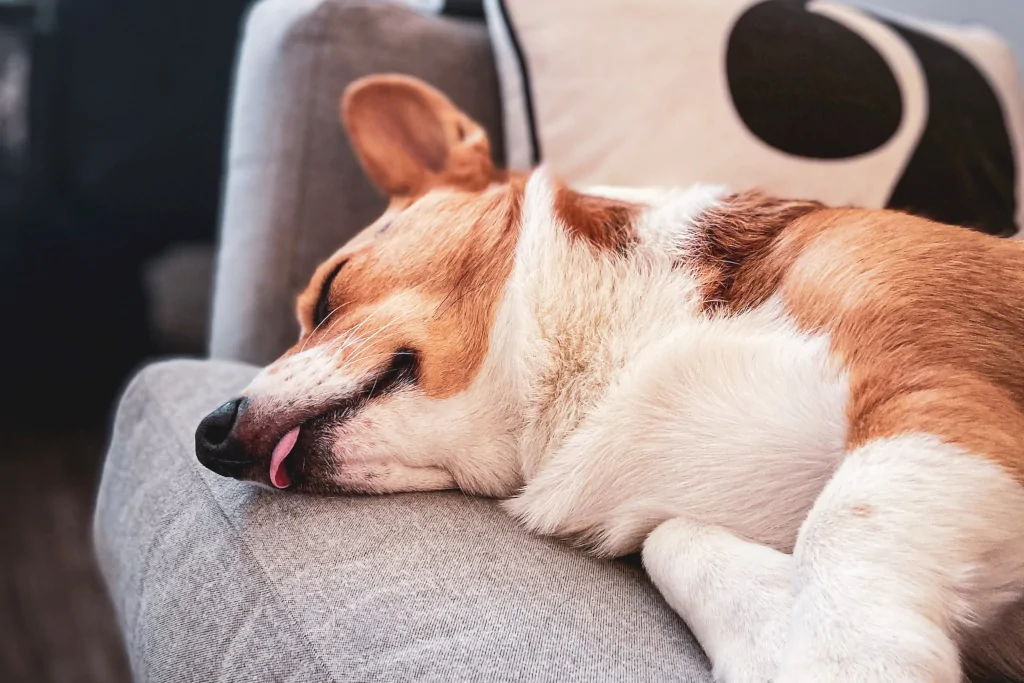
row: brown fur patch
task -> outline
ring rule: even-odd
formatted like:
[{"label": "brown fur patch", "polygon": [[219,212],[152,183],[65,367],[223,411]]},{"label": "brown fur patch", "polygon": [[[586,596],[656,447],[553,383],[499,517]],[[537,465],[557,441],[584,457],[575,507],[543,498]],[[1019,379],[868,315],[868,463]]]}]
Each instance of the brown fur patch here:
[{"label": "brown fur patch", "polygon": [[760,305],[777,289],[783,269],[773,262],[773,268],[765,268],[765,258],[790,224],[800,217],[825,208],[818,202],[776,199],[755,191],[726,197],[720,206],[706,212],[697,223],[696,251],[688,265],[695,266],[702,283],[703,300],[708,311],[723,308],[739,310]]},{"label": "brown fur patch", "polygon": [[715,245],[709,248],[703,268],[712,273],[726,273],[708,287],[728,309],[742,309],[780,292],[790,313],[803,330],[830,334],[832,349],[850,370],[849,449],[876,439],[917,432],[932,434],[999,463],[1024,483],[1024,245],[894,212],[800,207],[785,208],[772,229],[760,215],[779,215],[778,203],[769,199],[765,208],[750,207],[749,200],[733,201],[709,214],[703,222]]},{"label": "brown fur patch", "polygon": [[592,246],[600,250],[624,253],[635,243],[637,238],[633,223],[640,210],[638,206],[627,202],[576,192],[560,184],[556,190],[554,201],[554,213],[564,225],[571,236],[582,239]]},{"label": "brown fur patch", "polygon": [[[464,390],[474,379],[486,355],[491,328],[512,264],[519,225],[524,186],[515,178],[508,183],[478,193],[434,192],[412,203],[406,209],[387,217],[391,227],[381,235],[373,225],[320,267],[297,304],[303,327],[302,339],[291,352],[318,345],[343,344],[350,334],[370,341],[354,343],[351,352],[343,353],[342,365],[350,371],[369,372],[386,364],[392,353],[402,348],[415,349],[420,355],[420,387],[427,395],[441,399]],[[314,331],[311,318],[324,280],[341,260],[348,260],[330,287],[330,307],[335,313]]]}]

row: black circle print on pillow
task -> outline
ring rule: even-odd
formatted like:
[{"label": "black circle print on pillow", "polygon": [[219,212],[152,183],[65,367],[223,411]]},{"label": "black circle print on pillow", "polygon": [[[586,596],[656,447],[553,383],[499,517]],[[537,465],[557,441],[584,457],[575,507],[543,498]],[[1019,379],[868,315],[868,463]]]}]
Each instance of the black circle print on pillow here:
[{"label": "black circle print on pillow", "polygon": [[[784,153],[805,158],[839,160],[862,155],[884,145],[900,127],[903,96],[886,60],[861,35],[835,20],[808,10],[806,0],[767,0],[748,7],[731,28],[726,55],[726,74],[734,107],[748,129],[760,140]],[[945,222],[963,225],[1000,236],[1014,234],[1016,170],[1003,112],[992,86],[975,65],[953,47],[921,33],[868,14],[900,35],[919,59],[928,89],[928,119],[916,148],[891,193],[887,206]]]},{"label": "black circle print on pillow", "polygon": [[885,144],[898,130],[902,117],[901,91],[885,59],[862,37],[833,19],[807,11],[802,1],[772,0],[753,5],[738,18],[730,34],[726,56],[726,72],[735,110],[753,134],[771,146],[792,155],[817,159],[842,159],[869,152]]}]

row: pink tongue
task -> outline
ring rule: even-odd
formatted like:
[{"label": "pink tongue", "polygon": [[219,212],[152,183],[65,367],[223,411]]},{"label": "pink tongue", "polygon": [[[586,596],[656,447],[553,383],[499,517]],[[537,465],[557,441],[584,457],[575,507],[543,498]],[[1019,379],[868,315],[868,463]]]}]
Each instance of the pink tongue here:
[{"label": "pink tongue", "polygon": [[270,478],[273,485],[280,489],[287,488],[291,483],[290,479],[286,471],[282,466],[285,459],[293,449],[300,432],[300,427],[297,426],[284,435],[274,448],[270,466]]}]

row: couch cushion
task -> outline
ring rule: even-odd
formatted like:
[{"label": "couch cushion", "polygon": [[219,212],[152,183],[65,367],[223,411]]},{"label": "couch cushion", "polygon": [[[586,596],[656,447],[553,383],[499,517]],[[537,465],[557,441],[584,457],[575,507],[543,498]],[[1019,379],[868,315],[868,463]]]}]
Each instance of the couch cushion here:
[{"label": "couch cushion", "polygon": [[95,536],[98,555],[118,612],[137,680],[144,681],[550,681],[710,681],[707,662],[690,634],[636,567],[599,560],[520,530],[493,502],[450,493],[382,497],[324,498],[275,493],[219,477],[198,465],[193,452],[193,431],[201,416],[245,385],[256,371],[248,366],[220,362],[178,361],[150,366],[129,385],[119,408],[96,511]]}]

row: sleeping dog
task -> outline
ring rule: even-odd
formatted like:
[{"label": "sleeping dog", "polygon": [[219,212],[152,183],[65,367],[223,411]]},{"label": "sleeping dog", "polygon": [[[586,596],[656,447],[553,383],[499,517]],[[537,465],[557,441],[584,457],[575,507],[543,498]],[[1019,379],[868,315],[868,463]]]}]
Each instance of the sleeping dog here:
[{"label": "sleeping dog", "polygon": [[890,211],[844,209],[709,186],[658,190],[572,189],[540,169],[524,175],[495,169],[484,130],[437,91],[408,76],[373,76],[354,83],[342,99],[342,118],[366,174],[391,199],[384,214],[320,266],[297,302],[301,339],[242,393],[204,418],[196,434],[198,459],[215,472],[281,490],[360,494],[453,489],[497,498],[524,526],[610,557],[640,551],[649,576],[704,646],[718,679],[728,682],[957,682],[965,671],[986,670],[1024,679],[1024,245]]}]

